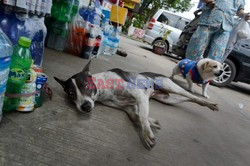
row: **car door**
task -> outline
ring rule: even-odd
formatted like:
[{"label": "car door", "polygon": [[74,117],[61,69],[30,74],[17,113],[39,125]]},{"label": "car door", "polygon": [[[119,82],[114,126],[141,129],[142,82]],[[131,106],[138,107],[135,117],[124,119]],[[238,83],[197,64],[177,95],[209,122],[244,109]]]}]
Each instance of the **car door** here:
[{"label": "car door", "polygon": [[238,55],[237,59],[239,59],[241,64],[241,68],[239,72],[240,72],[240,77],[248,82],[250,82],[250,39],[245,39],[238,41],[239,42],[234,49],[234,50],[238,52],[237,57]]}]

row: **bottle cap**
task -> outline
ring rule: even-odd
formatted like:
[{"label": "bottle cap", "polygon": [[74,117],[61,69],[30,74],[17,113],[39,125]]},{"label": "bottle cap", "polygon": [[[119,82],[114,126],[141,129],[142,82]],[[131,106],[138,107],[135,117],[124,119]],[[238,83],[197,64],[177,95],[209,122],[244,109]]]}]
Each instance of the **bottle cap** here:
[{"label": "bottle cap", "polygon": [[29,48],[31,44],[31,40],[28,38],[24,37],[20,37],[18,41],[18,44],[24,47],[25,47]]}]

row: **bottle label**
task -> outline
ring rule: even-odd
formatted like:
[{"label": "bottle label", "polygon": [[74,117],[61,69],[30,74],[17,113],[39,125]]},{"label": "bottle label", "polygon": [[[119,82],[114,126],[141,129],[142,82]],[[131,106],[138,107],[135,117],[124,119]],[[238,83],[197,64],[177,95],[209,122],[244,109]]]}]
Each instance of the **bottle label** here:
[{"label": "bottle label", "polygon": [[[20,111],[32,111],[34,109],[35,101],[35,95],[31,95],[33,96],[26,97],[22,97],[20,98],[20,102],[18,107],[17,110]],[[34,82],[32,83],[25,83],[23,87],[22,86],[21,94],[23,94],[32,93],[36,91],[36,83]]]},{"label": "bottle label", "polygon": [[87,46],[93,47],[94,45],[95,47],[95,42],[96,42],[95,38],[88,38],[87,41]]},{"label": "bottle label", "polygon": [[97,38],[95,44],[95,46],[100,46],[101,42],[101,39],[99,38]]},{"label": "bottle label", "polygon": [[4,93],[5,89],[6,89],[6,85],[8,80],[9,71],[9,67],[11,60],[11,58],[9,57],[3,57],[5,58],[0,58],[0,94]]},{"label": "bottle label", "polygon": [[25,71],[19,68],[12,68],[10,71],[9,75],[9,79],[10,79],[15,82],[19,82],[19,80],[25,79],[26,75]]}]

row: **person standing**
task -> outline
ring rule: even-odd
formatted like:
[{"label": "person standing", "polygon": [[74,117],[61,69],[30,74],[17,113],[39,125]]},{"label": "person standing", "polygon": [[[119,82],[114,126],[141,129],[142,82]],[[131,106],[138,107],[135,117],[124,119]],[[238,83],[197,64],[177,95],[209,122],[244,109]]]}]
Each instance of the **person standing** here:
[{"label": "person standing", "polygon": [[234,16],[237,15],[240,17],[245,17],[246,21],[250,19],[250,14],[244,13],[245,0],[202,0],[206,5],[202,10],[201,18],[196,31],[192,36],[188,45],[186,52],[186,58],[193,60],[197,60],[203,58],[203,55],[209,44],[211,49],[208,51],[208,58],[221,62],[229,39],[230,33],[232,31],[234,23]]}]

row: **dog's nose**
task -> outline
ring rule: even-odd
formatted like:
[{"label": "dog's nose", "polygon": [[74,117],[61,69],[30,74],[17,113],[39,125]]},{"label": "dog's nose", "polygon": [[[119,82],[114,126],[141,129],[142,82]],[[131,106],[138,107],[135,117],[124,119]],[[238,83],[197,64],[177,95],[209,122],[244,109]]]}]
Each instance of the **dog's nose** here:
[{"label": "dog's nose", "polygon": [[219,77],[223,72],[221,69],[218,73],[215,73],[215,76]]},{"label": "dog's nose", "polygon": [[81,105],[81,109],[84,111],[89,112],[91,111],[91,103],[89,102],[85,102],[85,103]]}]

